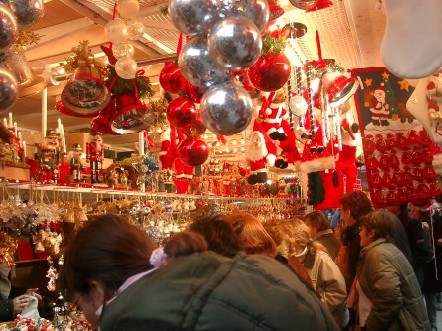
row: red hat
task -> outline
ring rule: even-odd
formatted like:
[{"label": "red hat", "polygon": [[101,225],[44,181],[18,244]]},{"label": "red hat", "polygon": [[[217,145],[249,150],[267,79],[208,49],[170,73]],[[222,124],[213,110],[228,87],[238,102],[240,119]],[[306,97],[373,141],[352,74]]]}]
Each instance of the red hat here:
[{"label": "red hat", "polygon": [[420,211],[431,211],[435,209],[440,208],[440,205],[433,199],[428,199],[428,200],[417,202],[415,202],[412,204],[413,208],[414,208]]}]

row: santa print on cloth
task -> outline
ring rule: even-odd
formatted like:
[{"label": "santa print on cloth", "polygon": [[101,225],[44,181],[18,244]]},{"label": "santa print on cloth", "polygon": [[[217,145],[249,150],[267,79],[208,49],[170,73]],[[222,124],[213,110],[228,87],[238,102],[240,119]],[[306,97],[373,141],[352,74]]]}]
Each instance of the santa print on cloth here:
[{"label": "santa print on cloth", "polygon": [[361,88],[355,93],[355,100],[361,132],[363,137],[363,148],[367,173],[367,179],[372,201],[376,208],[407,202],[417,202],[438,196],[441,192],[437,184],[435,170],[432,163],[435,155],[440,154],[440,149],[430,138],[420,122],[414,118],[415,111],[407,107],[407,102],[414,91],[407,80],[394,76],[385,68],[369,68],[353,69],[351,74],[359,80]]}]

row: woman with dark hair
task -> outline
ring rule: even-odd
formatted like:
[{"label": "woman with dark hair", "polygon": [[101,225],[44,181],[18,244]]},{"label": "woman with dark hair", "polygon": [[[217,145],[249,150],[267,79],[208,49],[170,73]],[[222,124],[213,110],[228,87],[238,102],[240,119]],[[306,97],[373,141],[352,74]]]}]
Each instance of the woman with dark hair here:
[{"label": "woman with dark hair", "polygon": [[338,255],[341,244],[338,238],[334,234],[329,222],[322,211],[314,211],[304,216],[304,220],[310,231],[310,235],[312,239],[322,244],[327,250],[329,254],[334,262]]},{"label": "woman with dark hair", "polygon": [[[151,330],[173,331],[208,330],[214,331],[229,330],[235,331],[252,330],[293,330],[294,324],[298,330],[337,330],[331,317],[319,301],[293,274],[289,269],[274,260],[264,256],[239,254],[232,259],[208,251],[192,253],[184,248],[189,245],[177,245],[173,260],[158,268],[153,268],[148,261],[155,246],[144,231],[113,215],[102,215],[79,230],[65,251],[65,260],[61,278],[67,297],[82,308],[88,320],[101,331],[120,330],[128,331]],[[276,301],[282,305],[275,309]],[[185,236],[185,243],[190,238]],[[196,245],[198,249],[204,247]]]},{"label": "woman with dark hair", "polygon": [[356,287],[359,296],[358,307],[359,325],[368,331],[387,330],[431,330],[427,315],[425,305],[418,282],[412,267],[406,257],[392,242],[394,235],[394,226],[389,212],[385,210],[376,210],[360,218],[360,244],[362,248],[358,263]]}]

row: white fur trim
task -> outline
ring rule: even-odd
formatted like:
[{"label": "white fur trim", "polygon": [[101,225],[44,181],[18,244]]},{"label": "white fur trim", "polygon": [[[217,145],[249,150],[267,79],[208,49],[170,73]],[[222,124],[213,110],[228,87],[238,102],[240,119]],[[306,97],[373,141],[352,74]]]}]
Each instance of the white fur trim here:
[{"label": "white fur trim", "polygon": [[267,164],[271,167],[273,167],[275,163],[276,159],[276,156],[272,154],[268,154],[266,157]]},{"label": "white fur trim", "polygon": [[334,169],[335,167],[334,157],[332,156],[327,156],[329,157],[324,157],[308,161],[301,162],[300,167],[301,172],[308,173],[320,171],[328,169]]},{"label": "white fur trim", "polygon": [[268,108],[267,108],[265,112],[267,116],[268,115],[271,115],[272,113],[272,109]]}]

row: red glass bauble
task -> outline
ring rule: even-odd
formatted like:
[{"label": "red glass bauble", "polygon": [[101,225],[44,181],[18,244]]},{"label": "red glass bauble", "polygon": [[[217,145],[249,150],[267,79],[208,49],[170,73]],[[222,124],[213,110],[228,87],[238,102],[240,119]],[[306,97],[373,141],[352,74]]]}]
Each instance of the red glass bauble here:
[{"label": "red glass bauble", "polygon": [[180,157],[183,162],[188,165],[193,166],[198,166],[203,164],[207,159],[209,155],[209,149],[205,141],[196,137],[192,136],[186,139],[181,145],[179,149]]},{"label": "red glass bauble", "polygon": [[284,54],[272,53],[264,57],[260,57],[254,65],[248,69],[248,74],[251,82],[258,90],[265,91],[275,91],[283,87],[287,82],[290,76],[291,68],[288,58]]},{"label": "red glass bauble", "polygon": [[167,118],[172,125],[180,129],[185,129],[190,127],[194,122],[197,116],[197,111],[194,103],[187,98],[180,97],[173,100],[169,105],[167,111]]},{"label": "red glass bauble", "polygon": [[231,73],[233,77],[235,77],[243,86],[247,91],[251,92],[255,92],[257,90],[256,89],[251,82],[249,77],[248,74],[248,70],[246,69],[242,69],[244,70],[236,71]]},{"label": "red glass bauble", "polygon": [[194,135],[199,135],[203,134],[206,130],[206,128],[202,121],[200,116],[199,113],[198,113],[196,118],[192,125],[192,126],[191,130]]},{"label": "red glass bauble", "polygon": [[201,99],[204,93],[208,88],[204,86],[192,85],[191,83],[187,82],[187,86],[186,88],[187,94],[189,99],[195,103],[200,103],[201,101]]},{"label": "red glass bauble", "polygon": [[186,91],[187,86],[187,82],[183,76],[180,69],[177,65],[173,64],[169,64],[164,66],[160,73],[159,79],[161,87],[166,91],[173,94],[176,94],[182,91]]}]

